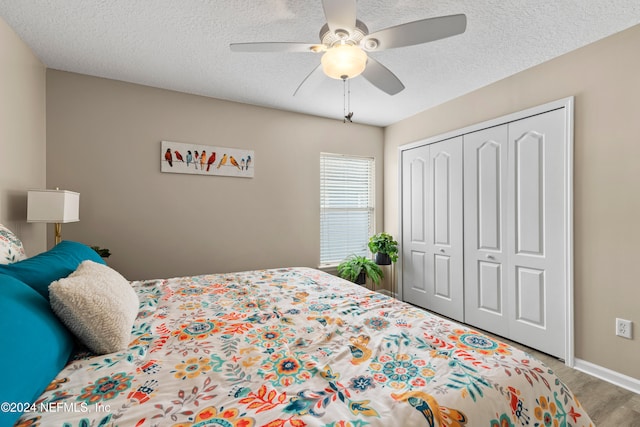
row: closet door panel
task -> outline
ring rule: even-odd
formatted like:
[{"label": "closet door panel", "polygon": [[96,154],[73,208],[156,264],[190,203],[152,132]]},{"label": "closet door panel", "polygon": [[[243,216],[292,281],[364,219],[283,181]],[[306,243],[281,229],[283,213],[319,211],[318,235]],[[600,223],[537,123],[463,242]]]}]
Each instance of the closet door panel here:
[{"label": "closet door panel", "polygon": [[[544,135],[535,131],[527,131],[513,140],[513,146],[515,163],[514,167],[515,175],[514,199],[515,205],[515,223],[516,253],[521,254],[544,256],[544,216],[545,192],[544,185],[545,169],[544,154],[545,148]],[[518,124],[514,129],[522,125]]]},{"label": "closet door panel", "polygon": [[547,328],[546,322],[545,309],[546,305],[545,300],[546,287],[544,271],[542,270],[521,267],[517,267],[515,273],[516,280],[515,287],[516,303],[515,321],[542,328]]},{"label": "closet door panel", "polygon": [[430,145],[431,193],[430,203],[431,219],[428,225],[432,239],[429,249],[433,259],[432,281],[427,284],[432,286],[427,308],[441,314],[459,321],[464,321],[463,246],[463,226],[462,165],[463,161],[462,146],[462,137],[457,137]]},{"label": "closet door panel", "polygon": [[426,209],[426,197],[427,197],[425,185],[428,171],[427,166],[426,159],[420,156],[410,161],[408,166],[409,170],[409,178],[408,182],[411,191],[410,204],[410,241],[417,244],[426,245],[427,241],[426,236],[426,225],[425,221]]},{"label": "closet door panel", "polygon": [[[501,179],[503,175],[501,169],[504,163],[502,156],[504,150],[500,142],[490,139],[477,148],[474,159],[472,158],[475,174],[471,173],[471,178],[475,178],[476,186],[471,190],[476,192],[477,203],[476,220],[478,226],[477,245],[479,249],[491,251],[500,251],[502,247],[502,218],[501,211],[503,203],[503,198],[501,193],[502,185]],[[498,139],[502,132],[498,130]]]},{"label": "closet door panel", "polygon": [[502,287],[502,266],[498,263],[478,261],[477,286],[477,308],[483,311],[496,315],[501,316],[503,312],[503,297],[504,293]]},{"label": "closet door panel", "polygon": [[510,335],[522,343],[561,358],[565,355],[566,310],[567,304],[566,297],[567,281],[565,265],[566,241],[565,211],[566,207],[566,186],[564,181],[566,162],[566,131],[563,110],[555,110],[514,122],[509,125],[509,185],[508,226],[510,230],[508,242],[509,262],[507,277],[510,285],[509,296],[509,306],[517,308],[509,324]]},{"label": "closet door panel", "polygon": [[418,251],[411,251],[410,258],[411,256],[411,267],[409,270],[407,279],[412,291],[418,294],[420,298],[415,304],[421,301],[421,298],[427,295],[427,280],[426,276],[427,264],[427,258],[424,252]]},{"label": "closet door panel", "polygon": [[432,264],[431,253],[428,249],[430,240],[428,226],[429,184],[430,180],[429,165],[429,146],[423,146],[402,152],[402,207],[403,211],[402,238],[403,300],[422,307],[426,307],[430,290],[427,284],[429,280],[428,275]]},{"label": "closet door panel", "polygon": [[449,256],[444,256],[436,254],[434,256],[434,296],[450,301],[453,297],[453,293],[451,279],[451,260]]},{"label": "closet door panel", "polygon": [[433,217],[434,245],[440,245],[451,246],[451,208],[450,197],[453,185],[453,160],[450,153],[449,153],[439,146],[432,149],[440,149],[435,156],[432,156],[433,184]]},{"label": "closet door panel", "polygon": [[506,201],[507,157],[508,127],[503,125],[464,135],[464,189],[465,275],[465,316],[467,323],[503,336],[507,336],[509,311],[507,304],[506,269],[507,255],[505,250],[506,212]]}]

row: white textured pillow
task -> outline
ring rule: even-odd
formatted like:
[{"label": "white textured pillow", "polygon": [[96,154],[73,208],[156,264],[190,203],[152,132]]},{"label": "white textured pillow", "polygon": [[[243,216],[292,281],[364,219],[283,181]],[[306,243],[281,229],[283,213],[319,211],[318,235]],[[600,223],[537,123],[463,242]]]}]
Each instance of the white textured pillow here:
[{"label": "white textured pillow", "polygon": [[50,302],[53,310],[66,326],[89,348],[96,354],[106,354],[126,349],[131,339],[131,330],[139,309],[139,299],[128,281],[116,271],[105,265],[88,260],[81,263],[77,269],[67,277],[54,282],[49,287]]},{"label": "white textured pillow", "polygon": [[20,240],[14,233],[3,225],[0,223],[0,264],[9,264],[26,259],[26,257],[22,242]]}]

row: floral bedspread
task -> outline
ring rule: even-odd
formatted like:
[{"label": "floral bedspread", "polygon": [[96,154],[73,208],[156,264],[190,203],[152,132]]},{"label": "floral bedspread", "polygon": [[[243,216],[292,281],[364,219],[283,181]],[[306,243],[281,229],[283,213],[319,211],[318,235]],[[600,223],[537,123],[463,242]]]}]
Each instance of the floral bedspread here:
[{"label": "floral bedspread", "polygon": [[295,426],[542,426],[591,426],[591,421],[569,389],[545,365],[525,353],[486,336],[396,300],[310,268],[289,268],[177,278],[132,283],[140,299],[140,310],[132,332],[129,350],[102,356],[84,354],[69,363],[21,420],[18,425],[65,426]]}]

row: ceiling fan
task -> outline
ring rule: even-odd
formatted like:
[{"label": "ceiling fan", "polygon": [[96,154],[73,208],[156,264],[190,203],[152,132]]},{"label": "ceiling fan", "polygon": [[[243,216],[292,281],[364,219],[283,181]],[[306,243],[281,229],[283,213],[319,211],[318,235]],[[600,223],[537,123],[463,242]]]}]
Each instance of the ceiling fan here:
[{"label": "ceiling fan", "polygon": [[267,42],[233,43],[229,45],[232,52],[292,52],[323,53],[320,64],[305,78],[295,91],[294,97],[307,80],[322,72],[331,78],[345,80],[361,75],[379,89],[391,95],[395,95],[404,89],[404,85],[389,69],[366,53],[425,43],[464,33],[466,26],[466,15],[460,14],[423,19],[383,29],[370,34],[366,25],[356,18],[356,0],[322,0],[325,17],[327,22],[320,30],[320,44],[288,42]]}]

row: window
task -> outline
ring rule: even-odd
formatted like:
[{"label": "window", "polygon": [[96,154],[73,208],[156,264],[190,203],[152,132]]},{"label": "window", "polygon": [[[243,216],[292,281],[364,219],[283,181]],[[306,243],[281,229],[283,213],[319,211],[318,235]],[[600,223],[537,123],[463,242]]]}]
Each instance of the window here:
[{"label": "window", "polygon": [[320,166],[320,266],[336,265],[351,254],[368,256],[368,239],[374,232],[374,159],[370,158],[321,153]]}]

